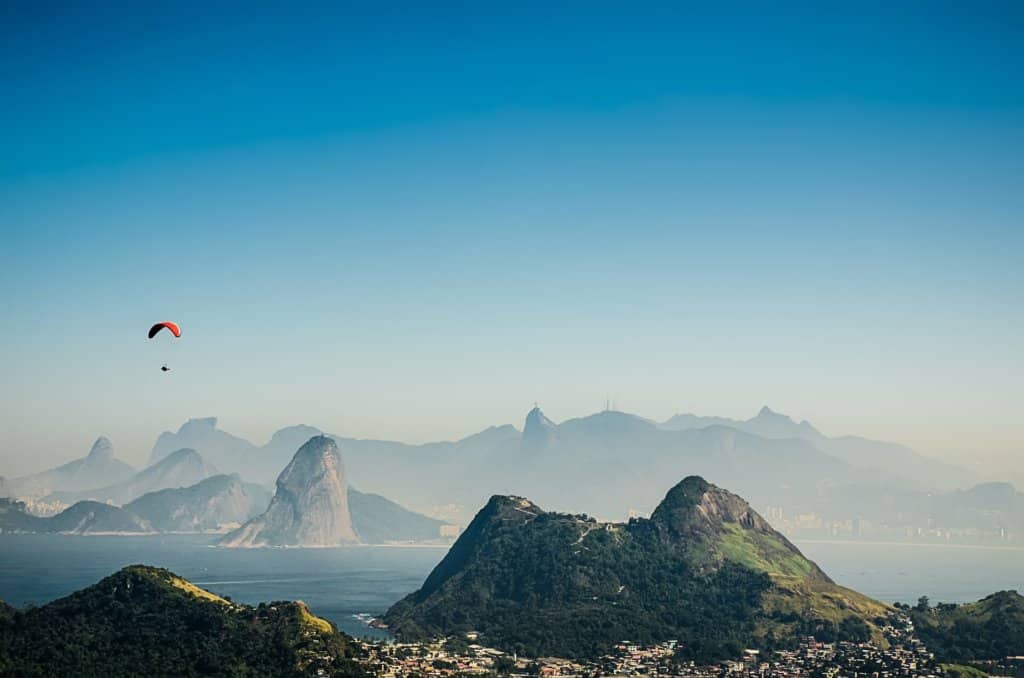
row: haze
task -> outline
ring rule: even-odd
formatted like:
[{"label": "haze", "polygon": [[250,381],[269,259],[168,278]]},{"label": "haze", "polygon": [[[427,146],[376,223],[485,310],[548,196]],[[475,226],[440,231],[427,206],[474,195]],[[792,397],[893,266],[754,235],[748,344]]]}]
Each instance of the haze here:
[{"label": "haze", "polygon": [[[1020,476],[1024,449],[1020,386],[1024,379],[1024,162],[1024,57],[1018,7],[993,4],[950,9],[816,9],[813,25],[779,11],[710,14],[681,9],[619,12],[591,7],[485,17],[468,8],[425,15],[412,5],[377,14],[338,8],[335,18],[254,12],[245,24],[179,10],[51,16],[52,24],[8,6],[0,10],[0,76],[7,85],[0,141],[0,376],[3,475],[33,472],[84,454],[98,434],[110,436],[121,459],[143,465],[157,434],[191,417],[218,416],[223,429],[262,444],[279,427],[303,422],[343,436],[419,441],[459,438],[491,425],[521,422],[536,400],[555,421],[614,406],[659,421],[679,412],[747,418],[766,404],[833,435],[852,433],[908,444],[925,454],[981,469],[985,477]],[[182,339],[145,340],[148,325],[163,319],[181,323]]]}]

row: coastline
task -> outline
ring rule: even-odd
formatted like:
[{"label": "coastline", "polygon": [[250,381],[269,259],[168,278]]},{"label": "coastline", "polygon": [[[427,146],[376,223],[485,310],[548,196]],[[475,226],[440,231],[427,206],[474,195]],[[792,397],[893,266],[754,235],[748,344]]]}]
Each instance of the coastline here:
[{"label": "coastline", "polygon": [[884,546],[917,547],[947,549],[982,550],[1024,552],[1024,546],[1007,546],[976,544],[952,544],[904,541],[876,541],[842,540],[801,539],[799,540],[792,540],[795,545],[811,544],[866,546]]}]

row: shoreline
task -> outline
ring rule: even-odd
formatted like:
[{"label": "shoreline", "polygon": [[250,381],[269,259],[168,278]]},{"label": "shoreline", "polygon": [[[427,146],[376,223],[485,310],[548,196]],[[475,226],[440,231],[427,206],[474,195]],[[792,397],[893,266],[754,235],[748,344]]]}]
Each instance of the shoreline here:
[{"label": "shoreline", "polygon": [[900,541],[871,541],[849,540],[793,539],[795,545],[808,544],[867,546],[891,546],[953,549],[1011,551],[1024,552],[1024,546],[1007,546],[976,544],[958,544]]}]

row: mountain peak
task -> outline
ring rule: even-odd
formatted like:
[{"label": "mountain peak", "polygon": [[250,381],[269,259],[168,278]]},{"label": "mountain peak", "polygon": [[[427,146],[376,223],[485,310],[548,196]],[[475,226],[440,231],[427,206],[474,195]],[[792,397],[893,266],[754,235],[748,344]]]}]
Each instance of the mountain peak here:
[{"label": "mountain peak", "polygon": [[792,419],[787,415],[775,411],[766,405],[765,405],[758,412],[757,418],[770,418],[783,419],[787,421],[792,421]]},{"label": "mountain peak", "polygon": [[665,497],[652,514],[651,520],[666,527],[678,534],[687,534],[695,530],[702,533],[719,531],[724,523],[735,523],[745,528],[773,534],[775,530],[740,497],[708,482],[700,476],[689,476],[669,490]]},{"label": "mountain peak", "polygon": [[302,445],[277,479],[276,492],[267,510],[221,540],[221,544],[230,547],[283,546],[335,546],[359,541],[351,521],[347,487],[342,460],[335,439],[322,435],[315,435]]},{"label": "mountain peak", "polygon": [[[756,647],[763,631],[787,633],[816,619],[855,620],[867,626],[885,610],[882,605],[837,586],[780,534],[771,529],[741,498],[692,475],[674,486],[651,518],[606,524],[578,514],[544,512],[524,497],[493,495],[424,582],[422,587],[391,607],[383,618],[400,639],[441,636],[473,628],[500,650],[513,648],[525,638],[537,639],[530,652],[538,656],[597,656],[622,639],[624,631],[654,642],[675,638],[703,648],[702,652],[722,652],[712,646],[720,635],[743,640],[736,647]],[[580,642],[579,628],[589,629],[585,642]],[[664,615],[666,608],[679,613]]]},{"label": "mountain peak", "polygon": [[197,460],[201,462],[203,457],[194,449],[190,448],[181,448],[167,455],[161,464],[168,466],[187,461]]},{"label": "mountain peak", "polygon": [[522,438],[522,445],[529,447],[542,447],[549,442],[557,428],[557,425],[545,416],[539,406],[535,405],[528,413],[524,423]]},{"label": "mountain peak", "polygon": [[196,432],[216,429],[218,421],[217,417],[207,417],[203,418],[191,418],[182,424],[178,431],[179,434],[187,432]]},{"label": "mountain peak", "polygon": [[113,458],[113,447],[111,441],[104,436],[100,436],[94,443],[87,456],[90,460],[107,460]]}]

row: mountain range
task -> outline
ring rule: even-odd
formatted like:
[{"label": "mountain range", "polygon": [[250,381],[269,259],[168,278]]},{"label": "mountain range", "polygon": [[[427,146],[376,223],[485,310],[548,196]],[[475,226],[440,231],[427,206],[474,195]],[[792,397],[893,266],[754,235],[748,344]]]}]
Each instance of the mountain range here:
[{"label": "mountain range", "polygon": [[483,644],[535,656],[597,657],[625,638],[643,645],[679,639],[692,659],[706,662],[738,655],[744,648],[779,648],[797,636],[813,635],[823,640],[873,640],[884,645],[879,627],[884,623],[888,607],[836,584],[738,496],[692,475],[672,487],[648,519],[633,519],[626,523],[602,523],[583,514],[549,513],[522,496],[492,496],[418,590],[392,606],[383,619],[400,638],[418,639],[477,631]]},{"label": "mountain range", "polygon": [[[1015,527],[1024,522],[1024,509],[1009,501],[1006,515],[984,509],[984,492],[969,490],[975,479],[966,471],[931,460],[903,446],[851,436],[830,438],[805,421],[799,422],[766,407],[747,420],[679,414],[661,423],[623,412],[606,411],[556,424],[536,407],[527,414],[521,431],[510,425],[494,426],[456,441],[412,445],[393,441],[347,438],[306,425],[289,426],[274,433],[264,445],[257,445],[217,428],[216,417],[190,419],[175,432],[162,432],[151,451],[151,469],[181,454],[180,449],[195,449],[213,469],[241,475],[246,481],[271,486],[302,443],[319,434],[334,438],[344,456],[347,480],[365,492],[397,499],[414,511],[464,524],[492,492],[528,496],[556,510],[584,510],[594,515],[615,518],[633,514],[648,514],[654,508],[651,498],[668,490],[667,479],[695,473],[740,492],[757,506],[784,507],[788,515],[814,514],[826,521],[860,520],[879,525],[927,525],[943,527],[967,519],[977,526]],[[66,505],[81,498],[126,503],[143,492],[183,484],[167,482],[141,483],[135,478],[122,478],[116,484],[95,490],[61,490],[44,497]],[[962,507],[952,516],[947,509],[946,498]],[[193,477],[194,482],[214,473],[212,468]]]},{"label": "mountain range", "polygon": [[178,450],[119,482],[94,488],[70,491],[59,491],[49,494],[46,498],[69,504],[83,500],[98,501],[120,505],[127,503],[147,493],[164,489],[190,486],[219,473],[216,467],[207,462],[195,449],[187,448]]},{"label": "mountain range", "polygon": [[774,411],[765,405],[755,417],[745,420],[716,417],[701,417],[690,414],[678,414],[659,425],[666,430],[686,430],[718,426],[729,427],[769,439],[800,439],[808,441],[818,449],[840,459],[853,466],[877,471],[897,476],[911,488],[953,489],[978,479],[964,469],[924,457],[907,446],[854,436],[827,437],[805,420],[798,423],[788,416]]},{"label": "mountain range", "polygon": [[0,478],[0,496],[19,497],[38,497],[61,491],[71,492],[90,489],[103,485],[124,481],[135,473],[135,469],[127,463],[115,458],[112,444],[107,438],[101,436],[95,442],[87,455],[57,467],[36,474],[10,479]]}]

